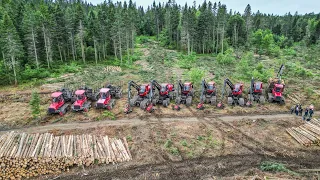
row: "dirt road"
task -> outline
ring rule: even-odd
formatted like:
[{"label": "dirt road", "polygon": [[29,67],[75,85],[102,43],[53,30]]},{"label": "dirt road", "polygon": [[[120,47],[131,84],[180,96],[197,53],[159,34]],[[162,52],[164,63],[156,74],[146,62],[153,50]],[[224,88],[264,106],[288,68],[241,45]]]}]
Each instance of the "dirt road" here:
[{"label": "dirt road", "polygon": [[[18,132],[35,133],[41,133],[50,131],[55,130],[59,130],[63,131],[63,130],[86,129],[102,127],[107,126],[113,126],[130,125],[134,126],[135,125],[146,125],[147,123],[170,122],[186,122],[184,123],[193,122],[200,122],[201,118],[194,117],[190,117],[178,118],[180,117],[172,118],[161,118],[149,117],[151,118],[137,119],[139,118],[133,119],[127,119],[113,120],[115,121],[110,120],[91,122],[82,122],[62,124],[51,124],[49,125],[32,127],[19,129],[15,129],[7,130],[10,131],[14,130]],[[245,115],[239,116],[209,116],[212,118],[214,117],[215,119],[227,122],[230,122],[238,120],[247,119],[251,120],[262,119],[268,120],[286,118],[291,118],[296,116],[289,114],[275,114],[271,115],[261,115],[249,116]],[[1,131],[0,130],[0,134],[7,132],[8,131]]]}]

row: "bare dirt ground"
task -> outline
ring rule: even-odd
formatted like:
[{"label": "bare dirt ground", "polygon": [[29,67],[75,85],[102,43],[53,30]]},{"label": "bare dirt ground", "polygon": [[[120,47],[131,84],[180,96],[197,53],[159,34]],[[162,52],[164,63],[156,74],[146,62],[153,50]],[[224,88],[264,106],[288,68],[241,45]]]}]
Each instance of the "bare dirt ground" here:
[{"label": "bare dirt ground", "polygon": [[[131,162],[112,165],[95,166],[87,168],[74,168],[69,172],[61,175],[47,176],[40,177],[40,179],[54,178],[59,179],[216,179],[263,179],[267,178],[300,179],[306,179],[319,178],[316,174],[299,173],[299,169],[320,168],[320,147],[316,146],[306,148],[300,145],[286,133],[285,128],[299,125],[303,123],[301,119],[287,114],[278,114],[276,115],[237,116],[198,117],[182,118],[164,118],[148,117],[90,123],[76,123],[60,125],[51,125],[20,130],[27,132],[51,132],[55,134],[76,134],[87,133],[123,137],[127,137],[133,158]],[[281,162],[296,173],[270,173],[259,170],[260,163],[265,161]]]}]

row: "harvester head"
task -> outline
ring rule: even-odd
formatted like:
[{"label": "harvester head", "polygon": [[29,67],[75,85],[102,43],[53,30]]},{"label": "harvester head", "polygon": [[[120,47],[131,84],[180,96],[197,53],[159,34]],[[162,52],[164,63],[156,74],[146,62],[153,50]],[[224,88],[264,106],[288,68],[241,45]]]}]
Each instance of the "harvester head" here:
[{"label": "harvester head", "polygon": [[205,103],[201,102],[197,105],[197,109],[200,110],[204,110],[205,109],[204,104]]},{"label": "harvester head", "polygon": [[222,103],[221,101],[217,104],[217,108],[223,109],[224,107],[223,101]]},{"label": "harvester head", "polygon": [[132,112],[132,109],[130,105],[128,104],[126,104],[124,109],[124,113],[127,114],[128,114]]},{"label": "harvester head", "polygon": [[180,107],[178,104],[174,104],[176,105],[172,105],[172,110],[180,111],[181,108]]},{"label": "harvester head", "polygon": [[246,106],[251,107],[252,107],[252,101],[250,100],[248,100],[248,103],[247,101]]},{"label": "harvester head", "polygon": [[154,103],[150,103],[146,108],[146,111],[150,113],[152,113],[154,111],[153,104]]}]

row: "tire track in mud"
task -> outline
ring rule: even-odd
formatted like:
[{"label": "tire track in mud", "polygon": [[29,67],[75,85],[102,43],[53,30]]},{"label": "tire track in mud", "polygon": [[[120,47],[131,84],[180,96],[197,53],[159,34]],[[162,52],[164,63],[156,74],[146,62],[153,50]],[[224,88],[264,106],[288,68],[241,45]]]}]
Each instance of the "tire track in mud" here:
[{"label": "tire track in mud", "polygon": [[303,167],[310,168],[315,168],[319,166],[320,162],[315,163],[314,161],[310,162],[310,158],[302,159],[287,157],[267,157],[255,154],[245,154],[243,155],[230,155],[215,157],[203,157],[187,160],[176,162],[167,162],[156,164],[133,165],[129,166],[120,166],[116,168],[112,166],[109,166],[98,168],[90,172],[85,176],[80,176],[76,174],[61,176],[56,179],[89,179],[87,180],[96,179],[167,179],[183,179],[181,180],[190,179],[206,179],[216,177],[225,177],[232,176],[246,172],[253,168],[258,168],[262,161],[270,160],[285,164],[293,169],[299,169]]},{"label": "tire track in mud", "polygon": [[[310,157],[316,157],[315,159],[311,158],[312,162],[320,164],[320,155],[319,157],[320,152],[319,150],[315,150],[299,149],[288,148],[276,142],[273,143],[277,143],[277,148],[265,145],[252,137],[243,132],[238,128],[226,122],[219,119],[219,118],[215,119],[211,118],[204,118],[199,122],[204,121],[203,123],[208,125],[219,130],[224,138],[226,137],[231,139],[240,144],[256,155],[262,156],[264,157],[281,159],[282,158],[286,159],[286,157],[292,158],[293,157],[283,153],[283,152],[288,151],[298,151],[301,153],[295,158],[305,158],[301,154],[303,153]],[[282,152],[277,150],[281,149],[283,151]]]},{"label": "tire track in mud", "polygon": [[[170,158],[167,153],[162,150],[160,146],[159,148],[159,143],[157,138],[158,135],[161,136],[161,133],[167,132],[166,128],[165,127],[165,122],[161,120],[162,116],[161,118],[162,111],[161,108],[157,107],[159,108],[155,109],[156,113],[155,112],[153,117],[151,114],[145,115],[140,117],[140,120],[145,122],[147,122],[143,125],[144,129],[148,129],[148,135],[149,143],[145,143],[147,144],[145,145],[149,146],[151,142],[153,149],[147,149],[150,150],[154,153],[152,153],[156,159],[155,161],[157,162],[157,163],[166,161],[170,161]],[[140,144],[141,146],[146,148],[146,146],[142,144]],[[156,121],[154,120],[155,118],[156,120]]]}]

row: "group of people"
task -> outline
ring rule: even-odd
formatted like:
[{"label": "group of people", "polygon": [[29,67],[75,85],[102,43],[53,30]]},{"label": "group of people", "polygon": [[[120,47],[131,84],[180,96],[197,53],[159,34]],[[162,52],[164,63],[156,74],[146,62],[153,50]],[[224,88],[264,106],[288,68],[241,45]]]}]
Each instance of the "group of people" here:
[{"label": "group of people", "polygon": [[[311,103],[311,105],[306,107],[305,110],[303,117],[303,120],[310,121],[312,118],[314,111],[314,107]],[[303,112],[303,109],[301,104],[298,104],[294,106],[291,109],[291,114],[295,113],[298,116],[302,116]]]}]

